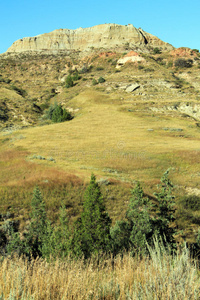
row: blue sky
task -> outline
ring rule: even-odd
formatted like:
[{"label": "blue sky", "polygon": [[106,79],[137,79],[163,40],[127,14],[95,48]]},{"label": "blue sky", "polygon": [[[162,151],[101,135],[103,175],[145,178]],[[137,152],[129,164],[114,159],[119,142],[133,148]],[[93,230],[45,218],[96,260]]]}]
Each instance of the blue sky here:
[{"label": "blue sky", "polygon": [[100,24],[109,23],[114,23],[122,25],[132,24],[137,28],[141,28],[178,48],[182,46],[200,50],[200,0],[195,0],[191,1],[185,0],[170,0],[166,1],[150,0],[123,0],[125,1],[113,0],[108,1],[102,0],[91,1],[89,0],[82,1],[74,0],[25,0],[1,0],[0,11],[0,53],[5,52],[15,40],[25,37],[32,36],[52,31],[61,28],[76,29],[80,27],[89,27]]}]

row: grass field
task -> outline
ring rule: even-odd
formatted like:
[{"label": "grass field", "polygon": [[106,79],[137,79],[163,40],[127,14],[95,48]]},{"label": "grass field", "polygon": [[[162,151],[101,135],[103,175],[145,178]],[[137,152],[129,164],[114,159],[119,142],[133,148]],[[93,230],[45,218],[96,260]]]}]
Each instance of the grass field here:
[{"label": "grass field", "polygon": [[168,299],[185,300],[189,299],[198,300],[200,295],[200,280],[198,272],[198,266],[190,259],[189,254],[186,249],[173,256],[169,255],[156,241],[155,250],[150,249],[150,256],[142,259],[134,258],[127,253],[114,259],[106,257],[98,262],[94,257],[86,262],[80,259],[75,261],[69,258],[64,261],[57,261],[50,263],[41,259],[34,260],[30,262],[21,258],[3,259],[0,263],[0,294],[3,299],[32,299],[36,300],[49,299],[68,299],[100,299],[104,300],[119,299],[123,300],[130,299],[136,300],[139,299]]},{"label": "grass field", "polygon": [[[72,121],[20,130],[6,135],[7,141],[4,143],[11,149],[20,149],[24,151],[24,158],[31,167],[31,162],[39,164],[41,169],[47,166],[79,175],[83,174],[88,179],[92,171],[100,176],[111,176],[116,179],[127,181],[140,180],[146,183],[152,180],[159,179],[163,172],[170,167],[174,168],[173,177],[177,184],[186,185],[190,184],[193,187],[198,186],[199,176],[198,172],[200,160],[199,128],[195,126],[195,120],[171,116],[153,115],[150,113],[142,113],[135,111],[128,111],[123,109],[126,104],[113,105],[114,100],[110,95],[102,94],[94,90],[87,93],[80,94],[73,102],[83,106]],[[34,158],[34,157],[42,156],[45,160]],[[52,157],[55,161],[47,161]]]},{"label": "grass field", "polygon": [[[28,215],[33,188],[37,184],[41,187],[51,220],[56,220],[57,209],[64,200],[70,217],[74,220],[80,212],[83,194],[92,172],[96,175],[99,181],[106,179],[112,184],[106,186],[102,185],[102,191],[106,200],[106,206],[113,221],[124,217],[130,195],[130,189],[138,179],[141,183],[145,192],[152,196],[163,173],[170,167],[170,178],[175,185],[175,190],[181,228],[188,227],[188,236],[193,235],[199,223],[199,211],[190,211],[183,207],[179,198],[187,192],[199,194],[200,130],[198,120],[183,113],[178,109],[180,105],[184,104],[198,114],[199,84],[199,77],[198,60],[194,61],[194,66],[189,70],[179,70],[167,66],[172,59],[170,55],[165,53],[158,55],[143,54],[145,61],[144,65],[130,64],[125,65],[119,69],[115,68],[117,59],[123,56],[123,53],[112,54],[112,58],[98,54],[82,59],[75,52],[72,57],[64,56],[28,56],[1,59],[0,70],[2,75],[0,85],[0,99],[5,110],[6,101],[9,120],[6,128],[0,132],[0,205],[3,213],[10,211],[24,224]],[[65,107],[72,110],[73,120],[58,124],[46,124],[42,118],[43,110],[56,101]],[[68,73],[67,64],[72,66],[76,60],[81,66],[86,65],[91,67],[90,71],[81,75],[81,79],[76,82],[74,87],[68,89],[64,87],[63,79]],[[126,93],[122,87],[132,83],[140,84],[140,89],[133,93]],[[91,82],[101,76],[107,80],[103,83],[93,86]],[[157,63],[158,58],[162,59],[166,64]],[[37,105],[42,108],[40,112],[36,111]],[[19,129],[22,124],[31,126]],[[25,93],[20,95],[16,91]],[[12,127],[12,123],[17,126]]]}]

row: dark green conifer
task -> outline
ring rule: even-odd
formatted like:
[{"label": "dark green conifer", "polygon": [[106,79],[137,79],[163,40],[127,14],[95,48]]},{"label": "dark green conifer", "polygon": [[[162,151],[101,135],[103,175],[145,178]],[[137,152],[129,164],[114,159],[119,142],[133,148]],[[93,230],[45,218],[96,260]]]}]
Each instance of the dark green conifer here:
[{"label": "dark green conifer", "polygon": [[175,219],[175,205],[174,196],[172,195],[172,191],[173,185],[169,178],[168,179],[169,172],[169,168],[163,175],[161,179],[160,190],[158,193],[154,193],[157,199],[158,203],[156,207],[155,206],[156,213],[154,221],[154,231],[157,231],[157,235],[161,237],[165,241],[169,244],[170,244],[172,248],[175,246],[175,241],[174,236],[176,232],[176,230],[172,225],[172,224]]},{"label": "dark green conifer", "polygon": [[35,190],[34,188],[33,196],[31,204],[32,208],[31,218],[31,222],[29,226],[27,234],[25,235],[25,239],[24,239],[27,255],[31,255],[35,258],[38,256],[44,256],[41,249],[45,247],[44,242],[47,238],[47,235],[49,235],[51,230],[50,227],[49,221],[47,219],[45,204],[41,193],[38,186],[36,186]]},{"label": "dark green conifer", "polygon": [[146,247],[146,241],[150,242],[153,230],[152,225],[150,213],[151,208],[151,204],[149,198],[145,196],[142,188],[139,182],[138,182],[136,186],[133,190],[132,192],[132,196],[129,202],[128,211],[127,209],[126,217],[128,221],[130,234],[129,240],[130,242],[130,246],[131,250],[134,255],[137,253],[144,254],[147,248]]},{"label": "dark green conifer", "polygon": [[85,258],[90,257],[92,253],[96,254],[100,252],[106,252],[110,250],[110,231],[111,219],[106,211],[103,198],[98,183],[96,182],[96,178],[92,173],[90,183],[85,193],[84,198],[83,211],[80,219],[77,223],[75,232],[74,241],[75,241],[74,246],[75,251],[79,254],[82,252]]}]

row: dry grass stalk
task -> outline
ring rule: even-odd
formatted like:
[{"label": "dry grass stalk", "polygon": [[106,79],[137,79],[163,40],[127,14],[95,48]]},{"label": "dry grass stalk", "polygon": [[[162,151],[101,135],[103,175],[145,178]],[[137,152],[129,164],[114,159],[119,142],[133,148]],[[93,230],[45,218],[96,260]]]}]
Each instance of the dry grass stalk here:
[{"label": "dry grass stalk", "polygon": [[69,258],[65,261],[57,261],[50,263],[40,259],[30,262],[21,258],[6,258],[1,261],[0,282],[0,294],[3,299],[32,299],[36,300],[47,299],[60,299],[64,300],[73,299],[102,299],[106,300],[111,299],[118,299],[122,300],[129,299],[175,299],[179,300],[188,299],[199,299],[200,295],[200,279],[198,274],[197,267],[190,259],[188,251],[185,249],[174,256],[170,255],[155,241],[155,250],[150,249],[150,257],[141,260],[133,257],[128,253],[121,257],[107,259],[103,259],[99,262],[94,258],[86,263],[82,260],[74,260]]}]

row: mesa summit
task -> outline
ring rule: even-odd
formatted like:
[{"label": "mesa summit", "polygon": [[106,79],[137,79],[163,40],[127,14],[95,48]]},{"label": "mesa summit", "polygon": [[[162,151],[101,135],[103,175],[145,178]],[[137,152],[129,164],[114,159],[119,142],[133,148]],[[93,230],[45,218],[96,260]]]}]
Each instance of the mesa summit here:
[{"label": "mesa summit", "polygon": [[140,28],[138,29],[131,24],[126,25],[108,24],[104,24],[86,28],[79,28],[75,30],[67,29],[59,29],[33,37],[25,37],[16,41],[8,48],[7,53],[11,52],[40,51],[49,51],[55,52],[61,50],[69,50],[90,51],[95,48],[111,49],[123,47],[127,45],[133,49],[138,48],[144,51],[144,48],[153,47],[159,47],[160,49],[168,51],[174,48],[172,45],[161,40],[157,37],[151,34],[146,32]]}]

